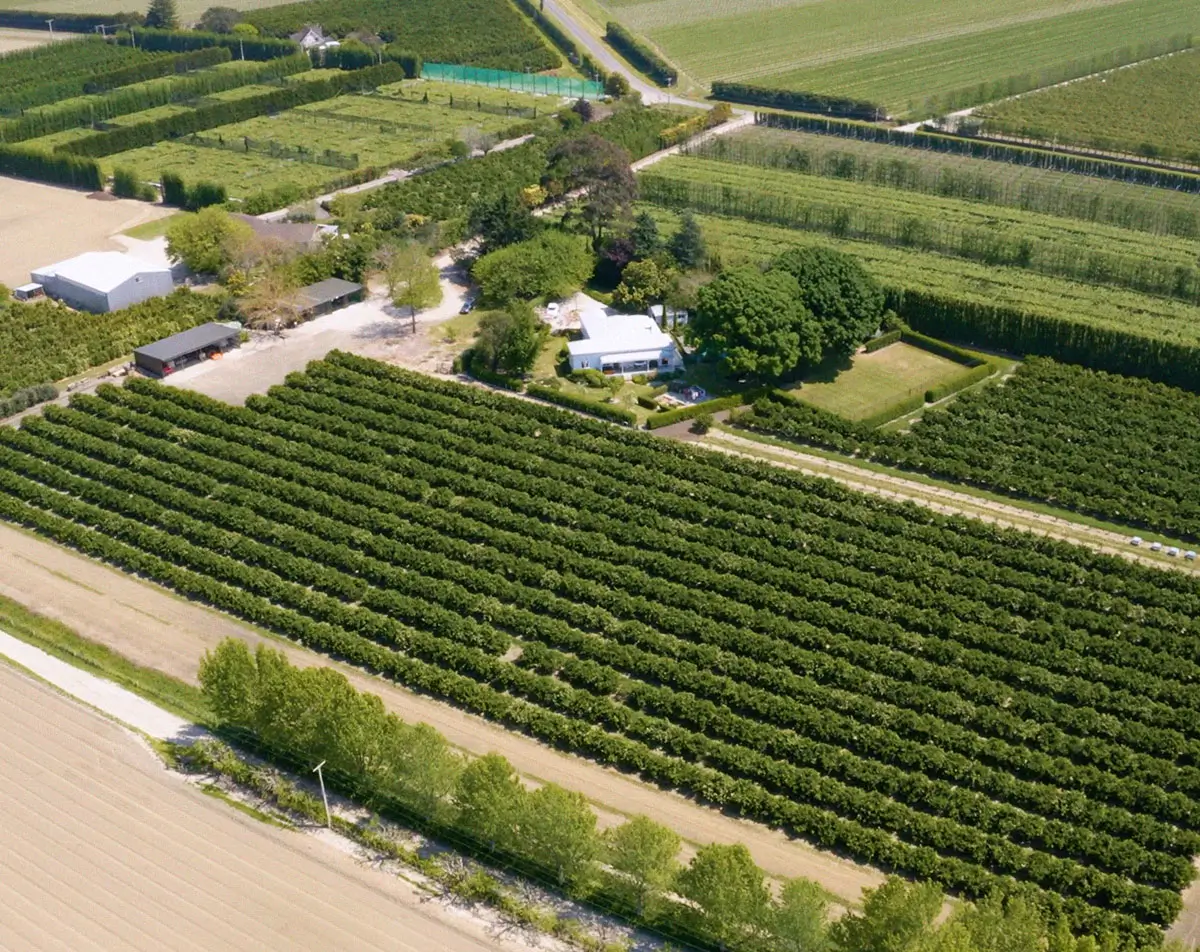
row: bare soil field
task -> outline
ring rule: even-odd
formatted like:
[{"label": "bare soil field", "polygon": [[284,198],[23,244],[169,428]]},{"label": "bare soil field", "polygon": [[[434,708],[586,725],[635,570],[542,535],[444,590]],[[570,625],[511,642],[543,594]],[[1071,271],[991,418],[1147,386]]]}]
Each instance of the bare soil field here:
[{"label": "bare soil field", "polygon": [[10,668],[0,665],[0,740],[5,752],[6,782],[0,790],[0,908],[0,949],[126,950],[325,949],[448,950],[478,952],[518,946],[489,936],[482,925],[433,912],[410,885],[293,831],[273,828],[235,811],[163,769],[151,752],[124,729]]},{"label": "bare soil field", "polygon": [[124,250],[111,236],[133,226],[173,214],[173,209],[130,200],[92,199],[87,193],[44,184],[0,177],[0,282],[12,287],[29,282],[31,270],[87,251]]},{"label": "bare soil field", "polygon": [[[343,671],[357,688],[379,694],[387,707],[409,722],[424,721],[442,732],[454,746],[475,753],[502,752],[527,778],[581,791],[597,806],[603,823],[616,815],[644,814],[675,829],[692,844],[743,842],[750,849],[757,863],[774,877],[810,877],[847,904],[858,905],[862,889],[879,885],[884,878],[879,872],[814,849],[766,827],[730,817],[587,760],[551,750],[533,739],[511,732],[431,698],[425,697],[298,647],[271,638],[297,665],[331,665]],[[0,524],[0,594],[71,627],[82,636],[112,648],[134,662],[194,682],[201,654],[227,636],[240,637],[253,646],[268,638],[226,616],[185,601],[161,589],[11,527]]]},{"label": "bare soil field", "polygon": [[[52,41],[49,31],[6,29],[0,29],[0,54],[27,49],[43,45]],[[56,33],[53,37],[54,41],[69,38],[71,34]]]}]

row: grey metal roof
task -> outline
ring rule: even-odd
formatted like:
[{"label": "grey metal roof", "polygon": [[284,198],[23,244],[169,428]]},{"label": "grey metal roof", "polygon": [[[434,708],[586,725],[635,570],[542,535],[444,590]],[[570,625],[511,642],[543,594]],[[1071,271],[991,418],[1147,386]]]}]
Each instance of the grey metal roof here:
[{"label": "grey metal roof", "polygon": [[332,302],[349,295],[357,293],[363,290],[363,285],[337,278],[331,278],[302,288],[296,294],[297,302],[303,307],[313,307]]},{"label": "grey metal roof", "polygon": [[165,362],[174,360],[186,355],[220,343],[231,337],[238,338],[240,331],[224,324],[210,322],[134,350],[135,357],[140,355]]}]

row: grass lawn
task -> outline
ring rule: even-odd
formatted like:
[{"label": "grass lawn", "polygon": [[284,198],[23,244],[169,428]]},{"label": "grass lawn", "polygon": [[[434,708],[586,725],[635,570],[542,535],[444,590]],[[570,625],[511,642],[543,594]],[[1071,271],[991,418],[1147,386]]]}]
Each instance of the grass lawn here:
[{"label": "grass lawn", "polygon": [[911,396],[919,394],[968,372],[962,365],[908,344],[897,342],[873,353],[856,355],[849,369],[831,373],[818,371],[816,375],[788,389],[795,397],[814,406],[853,421],[865,419]]},{"label": "grass lawn", "polygon": [[641,423],[653,413],[636,402],[639,396],[649,397],[653,395],[654,383],[636,384],[627,378],[616,392],[607,387],[598,388],[571,381],[568,377],[559,374],[565,363],[560,356],[567,339],[560,336],[552,336],[547,339],[532,371],[534,383],[553,386],[556,380],[561,392],[591,403],[605,403],[615,396],[611,402],[635,413]]}]

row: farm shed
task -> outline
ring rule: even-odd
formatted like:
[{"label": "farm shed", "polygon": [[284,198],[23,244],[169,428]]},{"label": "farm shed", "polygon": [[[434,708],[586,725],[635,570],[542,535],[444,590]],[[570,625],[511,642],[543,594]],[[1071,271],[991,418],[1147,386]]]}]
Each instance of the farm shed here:
[{"label": "farm shed", "polygon": [[42,285],[47,295],[60,300],[74,308],[95,313],[105,313],[122,309],[151,298],[169,295],[175,289],[170,269],[118,252],[104,252],[89,252],[53,265],[33,271],[31,276],[34,283]]},{"label": "farm shed", "polygon": [[629,375],[672,371],[680,365],[680,356],[674,340],[648,315],[632,315],[613,313],[608,309],[590,309],[580,311],[580,324],[584,339],[569,342],[568,347],[572,370],[595,369],[607,374]]},{"label": "farm shed", "polygon": [[237,347],[240,341],[240,329],[226,324],[210,322],[134,350],[134,364],[141,372],[154,377],[164,377],[191,364],[210,358],[215,353],[223,353]]},{"label": "farm shed", "polygon": [[365,290],[363,285],[337,278],[331,278],[299,289],[295,297],[296,310],[298,319],[304,320],[319,316],[361,300]]}]

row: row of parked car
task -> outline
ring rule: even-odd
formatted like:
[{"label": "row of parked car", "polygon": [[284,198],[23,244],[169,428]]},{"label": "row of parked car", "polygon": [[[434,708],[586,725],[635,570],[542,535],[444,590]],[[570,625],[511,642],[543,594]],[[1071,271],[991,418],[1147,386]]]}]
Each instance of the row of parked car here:
[{"label": "row of parked car", "polygon": [[[1162,552],[1171,557],[1177,557],[1181,555],[1181,550],[1175,546],[1164,547],[1162,542],[1154,541],[1149,544],[1148,548],[1153,552]],[[1185,559],[1193,561],[1197,560],[1197,552],[1194,550],[1188,550],[1182,553]],[[1130,539],[1130,543],[1134,546],[1143,546],[1144,540],[1139,536],[1135,536]]]}]

